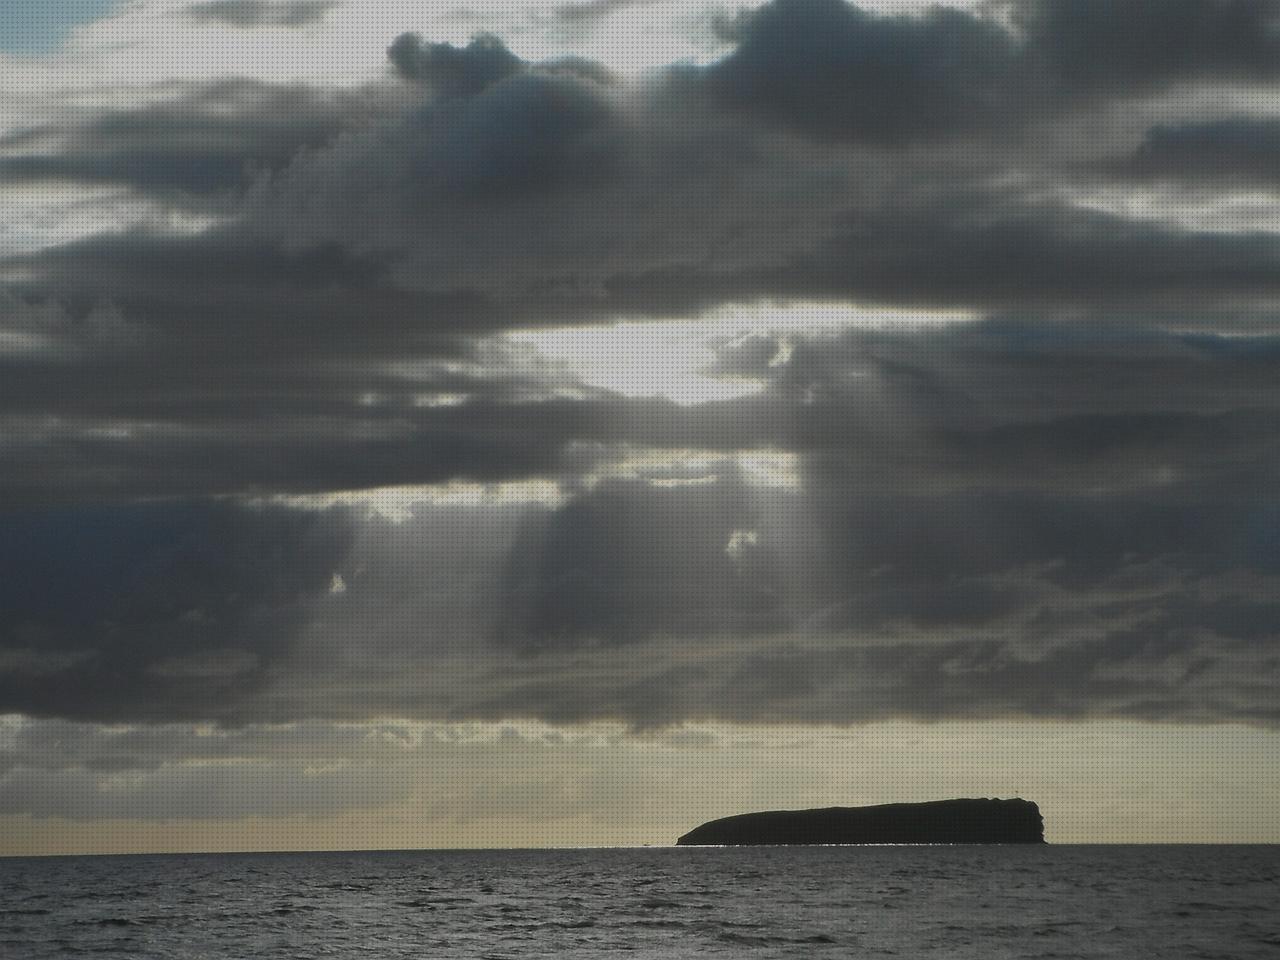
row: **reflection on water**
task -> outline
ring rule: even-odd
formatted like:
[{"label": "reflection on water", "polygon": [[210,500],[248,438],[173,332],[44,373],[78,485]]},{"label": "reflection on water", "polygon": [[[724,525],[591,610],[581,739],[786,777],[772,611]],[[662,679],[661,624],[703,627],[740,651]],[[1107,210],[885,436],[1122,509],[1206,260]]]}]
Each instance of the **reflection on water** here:
[{"label": "reflection on water", "polygon": [[1280,847],[1018,847],[707,848],[557,851],[451,851],[21,859],[0,860],[0,957],[59,958],[85,952],[118,958],[301,958],[596,957],[617,952],[633,957],[779,956],[1002,958],[1280,957],[1280,912],[1275,910]]}]

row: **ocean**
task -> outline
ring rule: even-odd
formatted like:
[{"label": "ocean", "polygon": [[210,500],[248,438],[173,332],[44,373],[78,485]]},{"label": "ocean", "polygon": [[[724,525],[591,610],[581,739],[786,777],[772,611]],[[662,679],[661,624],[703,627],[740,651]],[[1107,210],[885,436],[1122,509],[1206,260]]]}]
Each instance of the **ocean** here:
[{"label": "ocean", "polygon": [[1158,958],[1162,960],[1280,958],[1280,846],[1051,846],[702,848],[189,855],[0,859],[0,957],[26,960],[85,956],[177,960],[201,958],[359,958],[635,958],[715,957],[964,958]]}]

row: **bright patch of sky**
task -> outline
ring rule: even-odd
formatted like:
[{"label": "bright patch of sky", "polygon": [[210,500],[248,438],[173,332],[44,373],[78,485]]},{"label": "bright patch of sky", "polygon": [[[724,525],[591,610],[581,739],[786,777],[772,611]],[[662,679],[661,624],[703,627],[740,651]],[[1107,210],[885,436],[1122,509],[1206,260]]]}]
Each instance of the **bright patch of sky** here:
[{"label": "bright patch of sky", "polygon": [[122,0],[0,0],[0,51],[22,54],[41,54],[55,49],[75,26],[101,18]]},{"label": "bright patch of sky", "polygon": [[1275,191],[1268,187],[1244,187],[1223,189],[1220,185],[1201,187],[1166,182],[1150,187],[1136,187],[1131,184],[1065,188],[1060,191],[1066,200],[1079,208],[1136,221],[1146,221],[1192,232],[1235,234],[1280,233],[1280,212],[1275,201]]},{"label": "bright patch of sky", "polygon": [[789,361],[793,347],[787,334],[811,335],[857,329],[898,329],[945,325],[978,319],[974,311],[907,309],[858,304],[811,301],[777,302],[764,301],[748,304],[733,304],[711,310],[690,322],[664,320],[623,322],[585,327],[559,327],[514,332],[505,337],[512,344],[532,349],[541,360],[558,367],[583,384],[631,398],[663,398],[685,406],[731,400],[761,392],[767,383],[759,378],[719,374],[713,369],[722,350],[753,336],[779,338],[770,366],[783,366]]},{"label": "bright patch of sky", "polygon": [[[485,484],[459,480],[437,485],[413,485],[301,495],[281,495],[246,501],[248,505],[281,505],[296,509],[324,511],[336,506],[350,507],[359,511],[366,520],[379,520],[398,524],[413,520],[416,511],[433,507],[474,507],[533,503],[555,507],[564,503],[564,493],[555,481],[546,479],[527,480]],[[331,588],[341,579],[336,573]],[[345,592],[346,586],[343,582],[342,589],[331,592]]]},{"label": "bright patch of sky", "polygon": [[[675,63],[705,63],[722,55],[728,47],[723,25],[741,10],[763,2],[648,0],[603,4],[589,0],[471,0],[438,5],[417,0],[338,0],[313,19],[246,24],[192,15],[192,0],[0,0],[0,50],[40,53],[55,50],[73,28],[100,19],[73,37],[73,53],[106,82],[157,82],[167,79],[239,75],[268,80],[290,79],[321,83],[362,82],[387,71],[385,49],[398,34],[411,30],[434,42],[464,43],[478,33],[496,33],[516,54],[533,61],[573,55],[598,61],[619,74],[635,76]],[[917,14],[935,4],[935,0],[874,0],[860,5],[881,12]],[[942,6],[972,6],[975,0],[944,0]],[[114,7],[118,15],[103,19]]]}]

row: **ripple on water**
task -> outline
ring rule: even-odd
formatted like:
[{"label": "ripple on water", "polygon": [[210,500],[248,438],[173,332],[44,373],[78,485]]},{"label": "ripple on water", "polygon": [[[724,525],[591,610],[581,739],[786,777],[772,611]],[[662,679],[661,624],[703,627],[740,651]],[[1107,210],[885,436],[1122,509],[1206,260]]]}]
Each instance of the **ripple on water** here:
[{"label": "ripple on water", "polygon": [[1280,850],[1242,847],[1217,856],[1203,849],[1049,848],[1028,857],[1026,851],[941,849],[682,850],[416,854],[92,859],[0,863],[7,896],[0,910],[0,957],[51,960],[97,952],[124,958],[252,957],[256,960],[355,957],[365,960],[448,960],[486,955],[513,960],[551,956],[582,960],[616,952],[636,958],[701,957],[901,956],[927,960],[1045,960],[1083,956],[1139,960],[1221,955],[1237,960],[1280,959],[1280,928],[1274,924],[1273,881],[1280,876]]}]

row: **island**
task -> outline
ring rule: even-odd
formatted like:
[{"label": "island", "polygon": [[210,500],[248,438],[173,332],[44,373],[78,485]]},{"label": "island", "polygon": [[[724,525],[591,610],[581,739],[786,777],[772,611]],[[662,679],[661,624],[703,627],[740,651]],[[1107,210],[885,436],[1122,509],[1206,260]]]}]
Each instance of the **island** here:
[{"label": "island", "polygon": [[1036,803],[1021,799],[953,799],[937,801],[790,811],[774,811],[742,814],[706,822],[678,839],[677,846],[901,844],[1044,844],[1043,819]]}]

